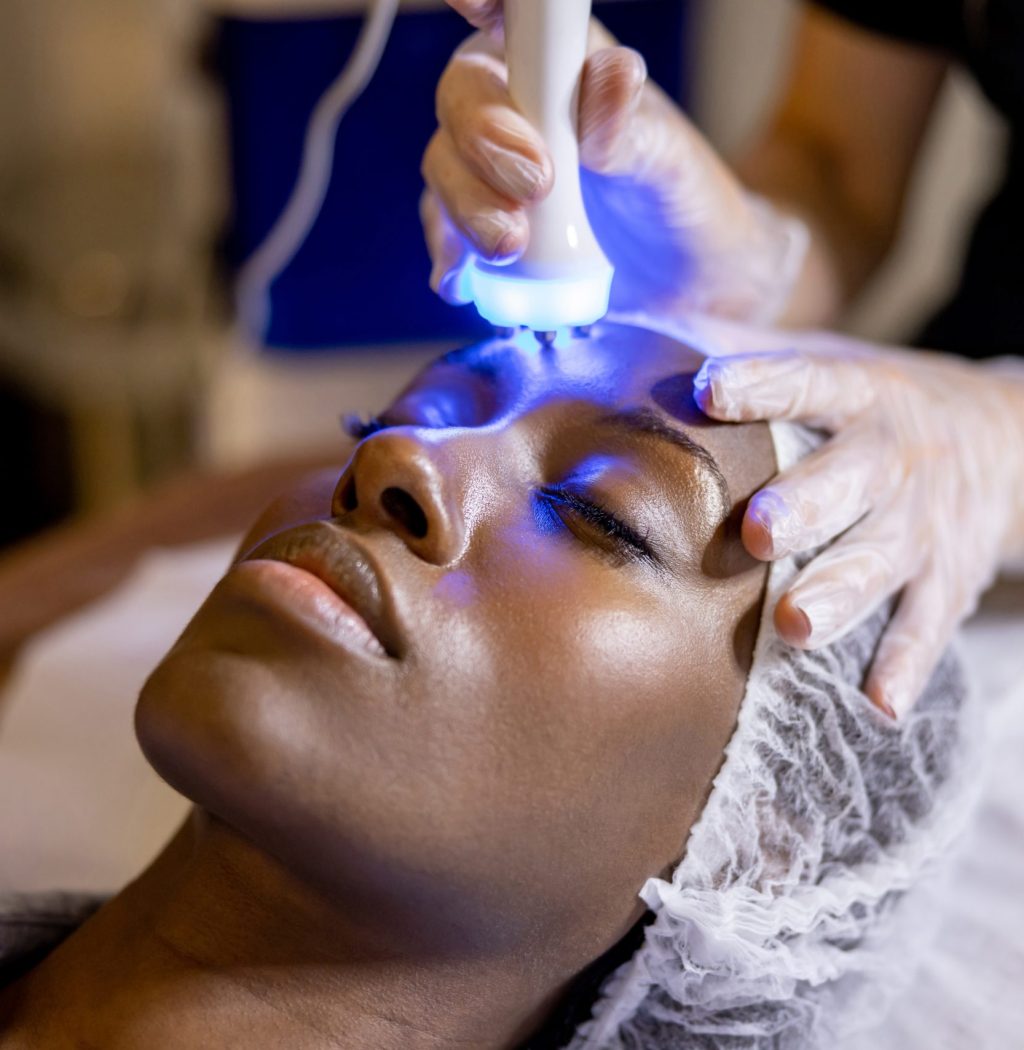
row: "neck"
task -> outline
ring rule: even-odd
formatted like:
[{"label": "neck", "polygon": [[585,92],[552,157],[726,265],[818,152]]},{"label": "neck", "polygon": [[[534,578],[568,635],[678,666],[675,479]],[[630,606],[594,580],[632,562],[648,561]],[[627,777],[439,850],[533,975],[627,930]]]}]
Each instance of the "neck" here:
[{"label": "neck", "polygon": [[197,814],[152,866],[0,1001],[0,1048],[102,1046],[111,1050],[145,1045],[177,1050],[200,1045],[307,1048],[372,1046],[381,1050],[428,1050],[463,1047],[479,1050],[513,1047],[538,1027],[561,991],[561,981],[537,958],[461,958],[408,949],[399,933],[386,933],[307,889],[270,858],[215,821]]}]

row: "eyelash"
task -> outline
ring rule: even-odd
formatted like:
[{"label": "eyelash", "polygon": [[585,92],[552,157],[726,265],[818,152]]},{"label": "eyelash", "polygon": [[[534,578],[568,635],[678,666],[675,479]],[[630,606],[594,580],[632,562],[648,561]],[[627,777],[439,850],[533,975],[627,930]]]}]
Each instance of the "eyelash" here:
[{"label": "eyelash", "polygon": [[[613,543],[622,555],[631,560],[644,560],[657,563],[657,556],[652,548],[646,535],[642,535],[599,505],[570,490],[554,487],[543,487],[539,491],[540,496],[550,504],[557,504],[570,510],[586,522],[602,531]],[[343,418],[343,430],[356,441],[362,441],[394,425],[381,416],[375,416],[364,419],[354,415]]]},{"label": "eyelash", "polygon": [[646,535],[642,535],[602,507],[572,491],[561,488],[545,487],[539,490],[539,495],[550,504],[556,504],[569,509],[580,516],[585,522],[599,529],[612,541],[619,553],[631,560],[645,560],[653,563],[658,561],[657,555],[652,548]]},{"label": "eyelash", "polygon": [[375,416],[365,419],[357,415],[348,415],[342,418],[342,429],[345,434],[358,441],[362,441],[389,427],[389,423],[381,416]]}]

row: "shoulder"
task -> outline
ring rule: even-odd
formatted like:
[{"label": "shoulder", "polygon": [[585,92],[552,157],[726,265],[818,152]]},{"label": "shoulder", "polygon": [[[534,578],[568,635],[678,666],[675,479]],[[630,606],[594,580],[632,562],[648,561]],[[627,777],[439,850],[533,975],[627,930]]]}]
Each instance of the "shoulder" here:
[{"label": "shoulder", "polygon": [[965,33],[964,0],[809,0],[812,7],[826,10],[864,29],[898,40],[953,52],[962,50]]}]

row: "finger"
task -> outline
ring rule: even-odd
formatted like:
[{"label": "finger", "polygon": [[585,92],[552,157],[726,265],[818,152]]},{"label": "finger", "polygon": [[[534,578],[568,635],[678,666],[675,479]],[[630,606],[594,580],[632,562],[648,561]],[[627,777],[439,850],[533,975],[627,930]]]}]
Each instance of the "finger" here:
[{"label": "finger", "polygon": [[749,553],[762,560],[774,560],[795,552],[810,550],[829,542],[859,521],[871,508],[887,501],[895,492],[903,477],[897,458],[887,453],[888,443],[880,427],[872,423],[855,423],[770,483],[750,500],[743,521],[742,538]]},{"label": "finger", "polygon": [[476,28],[491,31],[500,28],[502,21],[502,0],[447,0],[448,4]]},{"label": "finger", "polygon": [[423,160],[422,172],[428,187],[435,193],[442,208],[456,228],[482,257],[490,261],[512,261],[523,251],[528,241],[529,231],[526,215],[516,204],[498,193],[465,167],[446,132],[442,128],[432,138]]},{"label": "finger", "polygon": [[432,264],[430,287],[444,300],[453,305],[463,305],[472,299],[461,286],[461,274],[467,258],[467,252],[465,244],[441,207],[436,197],[430,190],[425,190],[421,198],[420,214],[428,250]]},{"label": "finger", "polygon": [[913,525],[911,498],[902,493],[885,510],[872,514],[810,563],[798,576],[776,607],[774,618],[776,629],[785,642],[800,648],[815,649],[832,643],[864,620],[887,598],[899,590],[918,571],[921,561],[919,536]]},{"label": "finger", "polygon": [[881,641],[865,686],[865,692],[879,708],[897,718],[905,717],[923,691],[950,641],[958,624],[970,609],[949,603],[945,576],[934,569],[930,569],[907,586]]},{"label": "finger", "polygon": [[596,52],[589,57],[584,68],[580,94],[579,129],[581,163],[590,170],[601,173],[614,165],[622,139],[637,111],[647,79],[647,67],[641,55],[630,48],[610,47]]},{"label": "finger", "polygon": [[793,420],[836,431],[861,413],[875,400],[870,371],[857,360],[804,352],[790,351],[767,354],[750,354],[706,360],[694,380],[695,399],[702,410],[712,418],[732,422],[748,422],[758,420]]},{"label": "finger", "polygon": [[508,93],[506,67],[499,56],[477,50],[469,50],[457,55],[448,66],[439,83],[436,103],[439,123],[450,137],[456,151],[470,170],[499,194],[520,203],[540,200],[549,193],[553,182],[553,167],[542,137],[514,106]]}]

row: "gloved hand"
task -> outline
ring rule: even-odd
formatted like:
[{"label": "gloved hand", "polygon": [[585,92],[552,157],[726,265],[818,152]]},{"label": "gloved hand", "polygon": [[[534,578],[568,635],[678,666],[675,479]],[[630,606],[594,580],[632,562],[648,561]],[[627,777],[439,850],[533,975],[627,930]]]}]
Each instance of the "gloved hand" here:
[{"label": "gloved hand", "polygon": [[862,620],[886,597],[902,590],[898,606],[877,653],[865,689],[878,706],[898,716],[907,711],[922,690],[958,624],[971,613],[1002,562],[1024,553],[1024,375],[1010,377],[950,356],[882,348],[829,334],[756,333],[720,323],[700,322],[697,339],[724,356],[707,360],[696,380],[697,402],[707,414],[722,421],[797,420],[831,433],[831,440],[752,498],[743,523],[743,542],[754,556],[767,561],[839,538],[802,571],[775,611],[775,624],[785,641],[805,649],[826,645]]},{"label": "gloved hand", "polygon": [[[693,309],[735,319],[769,322],[782,313],[801,268],[809,239],[805,227],[747,192],[669,98],[647,79],[642,56],[620,46],[595,22],[581,86],[579,124],[585,200],[594,230],[616,271],[612,308],[672,317]],[[437,96],[439,126],[426,151],[422,169],[428,188],[420,206],[432,267],[431,286],[448,301],[458,303],[469,300],[461,275],[469,250],[488,260],[515,260],[530,238],[526,207],[549,193],[554,173],[542,139],[511,103],[503,54],[500,0],[449,0],[450,4],[482,29],[458,49],[440,81]]]}]

